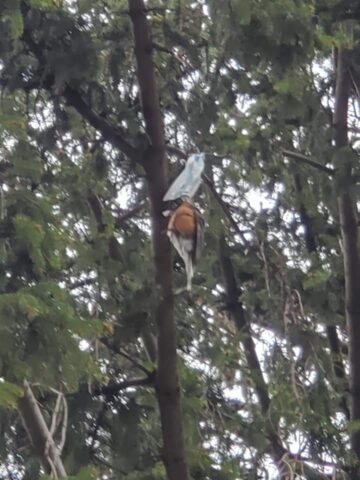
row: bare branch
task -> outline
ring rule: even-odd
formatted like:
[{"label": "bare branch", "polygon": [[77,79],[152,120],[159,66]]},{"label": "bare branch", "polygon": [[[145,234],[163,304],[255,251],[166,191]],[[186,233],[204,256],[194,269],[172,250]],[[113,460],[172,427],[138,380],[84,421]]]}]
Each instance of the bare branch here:
[{"label": "bare branch", "polygon": [[335,173],[335,169],[330,167],[327,167],[313,160],[309,157],[300,153],[291,151],[284,149],[282,151],[283,155],[287,157],[292,160],[307,164],[317,169],[327,173],[333,176]]},{"label": "bare branch", "polygon": [[204,174],[202,176],[204,182],[207,186],[215,199],[222,209],[226,217],[235,231],[245,243],[246,241],[245,237],[244,239],[244,234],[239,227],[238,223],[236,222],[231,213],[227,204],[226,203],[218,193],[212,181]]},{"label": "bare branch", "polygon": [[125,132],[121,129],[113,125],[104,118],[99,115],[92,109],[88,106],[82,97],[82,93],[67,85],[64,90],[63,94],[69,104],[76,109],[79,114],[89,122],[91,126],[101,133],[104,139],[120,150],[133,161],[138,161],[140,158],[138,150],[129,143],[125,138]]},{"label": "bare branch", "polygon": [[115,344],[111,342],[110,342],[108,338],[105,337],[100,340],[102,344],[104,344],[108,349],[117,354],[125,358],[131,363],[144,373],[145,375],[149,377],[153,375],[153,371],[152,371],[148,369],[126,352],[121,349]]},{"label": "bare branch", "polygon": [[67,475],[60,457],[60,453],[47,426],[36,399],[29,384],[25,379],[24,384],[24,396],[18,402],[18,409],[29,438],[36,454],[38,455],[46,472],[52,472],[58,478],[65,478]]},{"label": "bare branch", "polygon": [[93,395],[100,395],[115,396],[121,391],[131,387],[144,386],[154,385],[154,375],[141,378],[137,378],[126,380],[119,382],[109,383],[108,385],[96,387],[93,391]]},{"label": "bare branch", "polygon": [[137,205],[129,210],[123,213],[117,218],[115,222],[115,226],[118,228],[123,227],[123,226],[126,222],[134,217],[142,211],[146,206],[146,202],[142,202]]},{"label": "bare branch", "polygon": [[[97,228],[99,233],[103,232],[106,228],[106,224],[104,220],[104,216],[103,207],[101,201],[97,195],[93,192],[89,192],[87,199],[91,209],[93,213],[97,223]],[[121,245],[117,239],[114,235],[110,235],[108,239],[108,244],[109,254],[112,259],[120,261],[123,260]]]},{"label": "bare branch", "polygon": [[98,280],[97,278],[87,278],[85,279],[76,281],[72,283],[67,287],[69,289],[67,290],[72,290],[95,284]]}]

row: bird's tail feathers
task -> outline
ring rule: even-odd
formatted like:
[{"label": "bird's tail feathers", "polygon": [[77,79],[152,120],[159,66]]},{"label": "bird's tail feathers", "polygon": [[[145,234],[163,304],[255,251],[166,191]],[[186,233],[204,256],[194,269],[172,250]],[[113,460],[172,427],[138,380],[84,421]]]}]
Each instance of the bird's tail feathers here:
[{"label": "bird's tail feathers", "polygon": [[192,285],[192,278],[194,274],[193,264],[191,256],[192,255],[187,252],[186,253],[183,257],[184,262],[185,266],[186,275],[187,279],[187,290],[190,291],[191,291]]}]

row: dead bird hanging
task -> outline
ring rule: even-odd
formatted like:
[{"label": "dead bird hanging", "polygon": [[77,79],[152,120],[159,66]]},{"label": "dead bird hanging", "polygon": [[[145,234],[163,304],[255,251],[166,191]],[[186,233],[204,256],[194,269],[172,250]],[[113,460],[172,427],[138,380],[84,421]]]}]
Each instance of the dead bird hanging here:
[{"label": "dead bird hanging", "polygon": [[205,224],[203,219],[198,211],[193,204],[192,200],[201,183],[201,175],[204,168],[205,153],[191,155],[188,159],[184,169],[171,185],[163,198],[164,201],[180,201],[176,208],[163,212],[165,216],[170,216],[167,229],[167,234],[171,242],[183,260],[185,265],[187,280],[187,290],[191,290],[191,284],[194,271],[194,266],[200,257],[203,248],[204,240],[204,230]]}]

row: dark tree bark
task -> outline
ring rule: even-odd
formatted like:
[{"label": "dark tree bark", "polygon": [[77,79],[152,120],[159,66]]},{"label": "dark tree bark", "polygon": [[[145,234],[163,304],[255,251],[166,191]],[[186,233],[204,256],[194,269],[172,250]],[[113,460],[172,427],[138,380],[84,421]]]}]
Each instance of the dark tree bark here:
[{"label": "dark tree bark", "polygon": [[[303,191],[303,180],[298,171],[294,175],[294,180],[295,188],[300,200],[299,209],[300,218],[304,231],[305,242],[307,251],[311,254],[317,254],[318,246],[318,241],[313,229],[313,219],[309,213],[302,199],[304,194]],[[326,330],[328,340],[332,355],[332,362],[335,376],[338,379],[342,389],[347,380],[344,366],[342,358],[341,346],[338,335],[336,325],[327,325]],[[347,395],[341,391],[341,397],[340,405],[347,419],[350,419],[350,413],[347,404]]]},{"label": "dark tree bark", "polygon": [[[255,344],[251,335],[250,326],[246,319],[244,309],[240,297],[241,291],[237,284],[234,269],[231,259],[227,253],[227,247],[224,237],[220,241],[220,260],[223,276],[228,310],[232,319],[238,330],[242,335],[242,343],[247,363],[251,373],[254,383],[254,387],[260,403],[262,413],[266,416],[271,403],[267,387],[256,351]],[[286,454],[286,450],[282,446],[274,431],[263,432],[268,438],[272,445],[272,456],[279,466],[281,471],[285,466],[282,461],[282,457]],[[288,469],[285,468],[287,474]]]},{"label": "dark tree bark", "polygon": [[335,170],[331,167],[327,167],[300,153],[283,149],[282,152],[284,156],[292,160],[309,165],[328,174],[332,176],[333,175],[335,174]]},{"label": "dark tree bark", "polygon": [[[358,249],[358,222],[356,205],[350,190],[352,179],[351,165],[344,163],[338,176],[339,189],[338,198],[338,203],[343,251],[345,282],[345,294],[346,316],[349,340],[349,364],[350,376],[349,380],[350,400],[350,415],[352,421],[360,421],[360,265]],[[349,57],[349,51],[339,48],[337,60],[337,67],[334,118],[334,136],[336,148],[339,152],[348,146],[348,104],[350,92]],[[356,429],[351,435],[351,446],[359,461],[360,459],[360,430]]]},{"label": "dark tree bark", "polygon": [[[155,76],[155,72],[151,54],[153,46],[147,21],[145,6],[143,0],[129,0],[129,9],[134,31],[138,79],[143,112],[149,145],[145,153],[132,146],[126,139],[126,132],[108,122],[91,109],[82,98],[81,92],[67,85],[62,93],[70,105],[98,131],[102,134],[103,138],[120,150],[132,160],[143,164],[148,183],[151,208],[152,230],[156,286],[159,298],[156,315],[158,330],[157,370],[155,383],[160,411],[163,436],[163,458],[169,480],[188,480],[189,476],[185,455],[183,435],[180,388],[177,366],[177,355],[176,330],[174,318],[174,299],[172,285],[172,272],[171,249],[166,233],[167,222],[162,213],[162,198],[168,186],[167,165],[163,122]],[[43,60],[43,53],[40,46],[33,40],[31,30],[27,24],[27,16],[31,8],[29,2],[22,0],[21,7],[24,19],[24,28],[23,39],[41,64]],[[89,203],[98,222],[102,221],[102,212],[94,197],[90,197]],[[51,80],[41,87],[51,89],[52,85]]]},{"label": "dark tree bark", "polygon": [[[251,373],[254,386],[260,405],[263,416],[266,417],[271,403],[271,400],[258,357],[256,351],[255,344],[251,334],[250,326],[246,318],[243,305],[240,299],[241,289],[237,283],[234,269],[232,261],[227,251],[227,246],[224,238],[220,239],[219,257],[222,270],[228,310],[231,317],[238,330],[242,335],[242,343],[244,350],[246,360]],[[269,452],[279,469],[280,474],[279,479],[284,480],[288,480],[293,477],[294,473],[305,475],[308,480],[320,480],[329,477],[320,473],[290,453],[283,445],[274,425],[265,429],[264,434],[270,443]],[[342,474],[335,478],[344,478]]]},{"label": "dark tree bark", "polygon": [[101,132],[103,139],[107,141],[127,155],[131,159],[135,161],[139,158],[138,152],[130,143],[125,140],[126,133],[121,128],[113,126],[106,120],[92,110],[83,99],[80,91],[78,91],[67,85],[64,90],[63,95],[71,106],[76,109],[79,114],[89,122],[97,131]]},{"label": "dark tree bark", "polygon": [[149,145],[142,162],[145,170],[148,183],[151,206],[152,232],[156,282],[159,297],[156,315],[158,331],[158,354],[157,371],[155,383],[160,411],[163,440],[163,459],[169,480],[188,480],[189,476],[184,447],[180,389],[177,367],[177,352],[176,329],[174,318],[174,298],[172,286],[172,267],[170,243],[166,235],[166,220],[162,214],[163,206],[162,199],[168,185],[164,130],[162,114],[160,109],[159,98],[152,55],[153,46],[147,21],[144,0],[129,0],[129,9],[132,22],[135,40],[135,53],[137,64],[137,73],[143,112]]}]

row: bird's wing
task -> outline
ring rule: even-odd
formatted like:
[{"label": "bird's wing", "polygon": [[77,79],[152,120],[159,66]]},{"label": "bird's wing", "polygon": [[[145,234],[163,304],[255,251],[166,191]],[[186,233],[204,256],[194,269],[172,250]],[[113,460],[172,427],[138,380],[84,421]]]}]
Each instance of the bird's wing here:
[{"label": "bird's wing", "polygon": [[204,246],[204,238],[205,226],[205,222],[202,216],[197,212],[196,219],[196,232],[194,244],[193,255],[193,260],[194,264],[200,259]]}]

